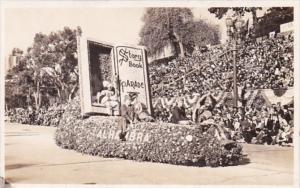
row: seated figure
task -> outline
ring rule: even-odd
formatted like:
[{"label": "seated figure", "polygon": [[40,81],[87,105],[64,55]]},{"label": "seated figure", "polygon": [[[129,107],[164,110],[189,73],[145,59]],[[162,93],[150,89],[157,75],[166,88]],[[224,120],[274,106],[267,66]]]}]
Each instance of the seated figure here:
[{"label": "seated figure", "polygon": [[132,101],[132,103],[134,107],[135,114],[137,115],[137,120],[141,121],[152,122],[154,121],[154,118],[150,116],[150,115],[147,110],[147,107],[141,102],[139,100],[136,93],[130,93],[130,97]]},{"label": "seated figure", "polygon": [[116,94],[115,89],[110,83],[106,83],[106,81],[103,82],[104,89],[100,92],[97,93],[97,102],[102,105],[106,107],[109,115],[114,115],[114,111],[118,111],[119,103],[117,93]]}]

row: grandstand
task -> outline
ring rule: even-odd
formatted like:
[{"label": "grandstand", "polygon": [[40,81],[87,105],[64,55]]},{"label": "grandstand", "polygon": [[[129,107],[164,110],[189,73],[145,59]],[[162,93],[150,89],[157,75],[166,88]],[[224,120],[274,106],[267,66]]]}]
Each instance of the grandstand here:
[{"label": "grandstand", "polygon": [[[232,121],[231,125],[225,126],[226,131],[231,139],[246,139],[244,127],[234,128],[234,124],[240,124],[244,121],[252,125],[251,131],[257,131],[257,127],[264,121],[274,115],[277,119],[271,121],[277,121],[289,128],[282,128],[286,134],[291,135],[293,131],[293,102],[294,72],[293,63],[294,59],[293,48],[294,41],[292,32],[287,35],[283,35],[279,34],[275,37],[265,38],[259,41],[255,40],[246,41],[238,47],[237,62],[237,71],[239,102],[239,111],[232,106],[233,75],[232,53],[228,44],[209,47],[207,51],[203,52],[197,51],[191,55],[186,57],[179,57],[167,62],[155,63],[149,65],[151,87],[155,116],[158,121],[169,122],[172,115],[172,109],[178,100],[183,100],[186,116],[191,120],[195,120],[193,118],[195,106],[204,104],[211,105],[213,102],[215,107],[212,111],[211,117],[204,117],[201,121],[212,119],[219,122],[221,117],[222,122]],[[279,133],[272,135],[274,139],[263,137],[268,144],[274,143]],[[260,140],[247,138],[248,143],[254,141],[264,142]],[[259,132],[253,133],[255,139],[259,134]],[[227,114],[231,114],[229,119]],[[213,98],[212,102],[209,96]]]}]

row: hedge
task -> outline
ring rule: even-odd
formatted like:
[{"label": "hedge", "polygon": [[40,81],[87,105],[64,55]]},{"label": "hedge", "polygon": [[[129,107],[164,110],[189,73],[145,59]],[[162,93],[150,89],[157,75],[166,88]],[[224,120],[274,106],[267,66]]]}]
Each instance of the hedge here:
[{"label": "hedge", "polygon": [[56,144],[61,147],[67,149],[72,149],[85,154],[89,154],[104,157],[115,157],[140,161],[146,161],[184,165],[205,166],[224,166],[237,164],[242,157],[242,147],[235,142],[226,142],[217,140],[213,135],[201,132],[200,126],[185,126],[166,123],[161,123],[155,122],[151,123],[147,122],[140,122],[131,127],[126,136],[126,141],[119,140],[118,117],[100,116],[95,116],[80,120],[79,105],[73,102],[63,115],[55,135]]},{"label": "hedge", "polygon": [[[33,111],[28,111],[30,110],[22,108],[18,108],[6,112],[6,115],[9,116],[9,121],[13,123],[17,123],[35,125],[49,126],[53,126],[55,127],[59,125],[61,120],[64,119],[64,120],[68,120],[67,116],[68,117],[72,117],[79,118],[80,116],[80,101],[79,96],[77,96],[70,102],[51,106],[46,109],[47,108],[41,108],[38,110],[33,109]],[[63,114],[65,114],[65,118],[62,118]]]},{"label": "hedge", "polygon": [[56,126],[58,125],[63,113],[64,113],[64,108],[68,105],[66,104],[61,104],[63,105],[52,106],[47,109],[42,108],[38,110],[29,111],[28,109],[18,108],[10,112],[8,112],[9,120],[10,122],[14,123],[29,124],[33,125],[52,126]]}]

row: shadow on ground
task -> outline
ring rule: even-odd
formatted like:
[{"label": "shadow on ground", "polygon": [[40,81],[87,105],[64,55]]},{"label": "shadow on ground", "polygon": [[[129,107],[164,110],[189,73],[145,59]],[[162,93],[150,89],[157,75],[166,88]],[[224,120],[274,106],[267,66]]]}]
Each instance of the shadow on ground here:
[{"label": "shadow on ground", "polygon": [[250,160],[248,157],[246,157],[242,158],[242,159],[239,163],[238,165],[245,165],[250,164],[251,161]]},{"label": "shadow on ground", "polygon": [[10,170],[22,168],[33,166],[37,165],[35,164],[12,164],[10,165],[5,165],[5,169],[8,170]]}]

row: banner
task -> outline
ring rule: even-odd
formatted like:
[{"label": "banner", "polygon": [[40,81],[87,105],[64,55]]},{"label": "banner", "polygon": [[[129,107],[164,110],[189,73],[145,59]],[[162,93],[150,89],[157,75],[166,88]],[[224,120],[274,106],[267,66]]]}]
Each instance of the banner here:
[{"label": "banner", "polygon": [[[281,105],[285,105],[290,103],[293,101],[294,93],[294,89],[292,88],[286,89],[282,88],[284,89],[275,89],[277,90],[270,89],[250,90],[246,91],[243,98],[241,96],[241,92],[239,89],[239,100],[245,100],[247,106],[250,106],[258,100],[258,98],[262,98],[265,100],[264,105],[268,106],[272,104],[282,103],[281,104]],[[165,98],[160,98],[156,99],[154,103],[154,107],[156,107],[160,105],[165,108],[170,108],[177,100],[181,98],[184,100],[184,104],[185,108],[190,108],[194,106],[199,100],[203,100],[209,94],[205,94],[201,96],[199,95],[201,94],[196,94],[192,96],[174,97],[169,99]],[[231,92],[217,91],[213,93],[212,92],[212,96],[216,101],[218,106],[222,105],[225,101],[230,100],[232,100],[233,96]],[[208,103],[210,102],[208,98],[206,98],[204,102]]]}]

